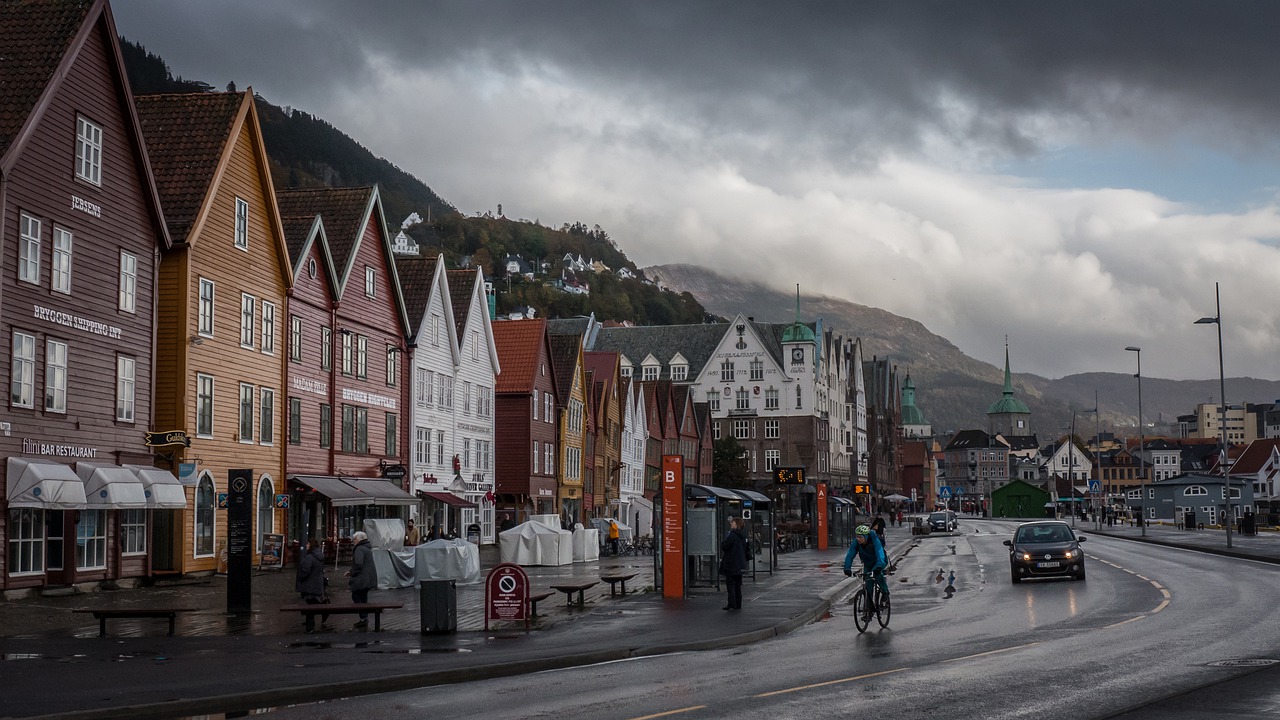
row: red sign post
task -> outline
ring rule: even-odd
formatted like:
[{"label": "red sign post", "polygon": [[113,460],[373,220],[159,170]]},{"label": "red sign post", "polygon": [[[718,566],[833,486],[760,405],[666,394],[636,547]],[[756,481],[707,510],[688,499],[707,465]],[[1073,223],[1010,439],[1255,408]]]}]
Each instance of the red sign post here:
[{"label": "red sign post", "polygon": [[684,495],[683,470],[683,457],[679,455],[663,455],[661,492],[662,512],[662,556],[663,598],[683,598],[685,594],[685,565],[683,523]]},{"label": "red sign post", "polygon": [[529,603],[529,582],[527,574],[521,566],[513,563],[500,563],[492,568],[486,577],[485,590],[485,630],[489,629],[489,620],[523,620],[528,631],[530,618]]},{"label": "red sign post", "polygon": [[824,483],[816,483],[816,490],[817,540],[817,548],[820,550],[828,550],[828,522],[827,507],[828,503],[827,490],[827,485]]}]

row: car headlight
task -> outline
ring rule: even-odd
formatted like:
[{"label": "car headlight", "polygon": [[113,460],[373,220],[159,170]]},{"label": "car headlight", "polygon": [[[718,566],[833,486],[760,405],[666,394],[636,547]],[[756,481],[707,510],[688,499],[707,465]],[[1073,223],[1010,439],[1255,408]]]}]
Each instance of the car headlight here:
[{"label": "car headlight", "polygon": [[1023,553],[1022,556],[1022,560],[1025,561],[1030,561],[1032,556],[1028,553]]},{"label": "car headlight", "polygon": [[1065,553],[1065,557],[1068,559],[1075,557],[1075,552],[1071,550],[1067,550]]}]

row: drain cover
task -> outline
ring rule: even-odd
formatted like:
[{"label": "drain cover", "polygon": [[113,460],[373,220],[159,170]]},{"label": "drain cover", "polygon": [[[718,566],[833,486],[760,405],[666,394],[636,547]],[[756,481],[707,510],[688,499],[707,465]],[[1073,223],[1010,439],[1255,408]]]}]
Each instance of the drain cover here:
[{"label": "drain cover", "polygon": [[1247,658],[1243,659],[1236,659],[1217,661],[1208,663],[1209,666],[1216,667],[1264,667],[1280,663],[1280,660],[1264,658]]}]

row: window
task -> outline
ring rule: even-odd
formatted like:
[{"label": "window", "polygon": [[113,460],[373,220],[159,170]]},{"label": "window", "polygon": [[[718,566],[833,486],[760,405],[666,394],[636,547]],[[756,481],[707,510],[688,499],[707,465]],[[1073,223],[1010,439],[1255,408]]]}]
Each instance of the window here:
[{"label": "window", "polygon": [[213,437],[214,378],[210,375],[197,374],[197,383],[196,431],[198,437]]},{"label": "window", "polygon": [[766,389],[765,396],[765,410],[775,410],[779,409],[779,391],[775,388],[770,387]]},{"label": "window", "polygon": [[374,268],[366,265],[365,270],[365,293],[367,297],[373,298],[376,294],[376,273]]},{"label": "window", "polygon": [[544,466],[548,474],[553,473],[554,463],[554,452],[555,448],[553,443],[548,442],[544,446]]},{"label": "window", "polygon": [[550,392],[544,393],[544,421],[547,423],[552,423],[554,416],[554,399]]},{"label": "window", "polygon": [[720,392],[717,390],[711,390],[707,392],[707,399],[710,411],[715,412],[720,411]]},{"label": "window", "polygon": [[9,402],[15,407],[36,407],[36,336],[14,331],[13,336],[13,359],[10,363],[13,378],[10,382]]},{"label": "window", "polygon": [[271,445],[274,441],[274,389],[262,388],[260,392],[260,403],[259,442],[265,445]]},{"label": "window", "polygon": [[424,368],[417,368],[415,372],[416,374],[416,387],[415,391],[416,403],[419,407],[428,407],[432,405],[433,396],[434,374],[432,371]]},{"label": "window", "polygon": [[721,423],[717,422],[712,423],[713,433],[713,440],[721,440]]},{"label": "window", "polygon": [[101,127],[82,117],[77,117],[76,167],[76,177],[96,185],[101,185],[102,161],[102,146],[103,140]]},{"label": "window", "polygon": [[243,443],[253,443],[253,421],[254,385],[241,383],[239,401],[239,425],[238,440]]},{"label": "window", "polygon": [[1183,492],[1184,496],[1204,496],[1208,495],[1207,489],[1202,486],[1187,486]]},{"label": "window", "polygon": [[438,315],[432,315],[431,336],[433,346],[438,346],[440,343],[441,317]]},{"label": "window", "polygon": [[642,368],[642,381],[655,381],[659,379],[659,367],[655,365],[644,365]]},{"label": "window", "polygon": [[739,440],[750,439],[752,422],[749,420],[734,420],[733,426],[734,438]]},{"label": "window", "polygon": [[471,334],[472,338],[471,347],[471,357],[473,361],[478,361],[480,353],[480,345],[479,332],[474,330]]},{"label": "window", "polygon": [[198,334],[211,337],[214,333],[214,316],[215,286],[212,280],[201,278],[199,282],[198,323]]},{"label": "window", "polygon": [[290,360],[293,362],[301,362],[302,356],[302,319],[298,316],[291,316],[290,341]]},{"label": "window", "polygon": [[386,385],[389,387],[395,387],[397,383],[398,367],[397,359],[400,351],[398,347],[388,345],[386,353]]},{"label": "window", "polygon": [[270,354],[274,354],[275,305],[267,301],[263,301],[262,306],[261,349],[263,353]]},{"label": "window", "polygon": [[147,549],[147,511],[143,509],[119,510],[119,517],[122,547],[122,553],[126,555],[145,554]]},{"label": "window", "polygon": [[235,200],[234,237],[234,241],[235,247],[243,250],[247,250],[248,244],[248,203],[244,200],[238,197]]},{"label": "window", "polygon": [[347,453],[354,452],[355,448],[355,406],[345,405],[342,406],[342,451]]},{"label": "window", "polygon": [[76,528],[76,569],[83,570],[102,569],[106,567],[106,511],[99,509],[83,509],[78,511],[80,515]]},{"label": "window", "polygon": [[369,452],[368,441],[368,408],[358,407],[355,409],[356,419],[356,453],[366,454]]},{"label": "window", "polygon": [[119,309],[126,312],[135,312],[136,308],[137,282],[137,257],[129,252],[121,252],[120,259],[119,300]]},{"label": "window", "polygon": [[744,388],[739,388],[735,394],[735,410],[750,410],[750,392]]},{"label": "window", "polygon": [[467,414],[471,414],[472,385],[470,381],[463,381],[463,412]]},{"label": "window", "polygon": [[444,438],[445,434],[443,430],[436,430],[436,465],[443,465],[444,461]]},{"label": "window", "polygon": [[46,360],[45,383],[46,391],[45,410],[49,412],[66,413],[67,371],[67,345],[64,341],[46,340]]},{"label": "window", "polygon": [[211,477],[206,473],[200,478],[195,495],[194,524],[194,557],[211,557],[214,553],[215,501],[214,485]]},{"label": "window", "polygon": [[346,331],[340,331],[342,338],[342,348],[341,371],[343,375],[351,376],[353,368],[353,359],[354,339],[351,333]]},{"label": "window", "polygon": [[274,532],[274,490],[273,485],[269,478],[263,477],[259,484],[257,499],[257,548],[260,553],[264,546],[265,535]]},{"label": "window", "polygon": [[671,366],[671,379],[675,381],[683,381],[687,379],[688,373],[688,366],[684,364],[680,364]]},{"label": "window", "polygon": [[780,463],[780,450],[774,449],[767,449],[765,452],[765,472],[772,472]]},{"label": "window", "polygon": [[414,457],[415,465],[425,465],[430,463],[430,445],[432,433],[430,428],[419,427],[415,427],[415,434]]},{"label": "window", "polygon": [[720,369],[721,382],[731,382],[734,377],[734,363],[731,361],[722,361]]},{"label": "window", "polygon": [[242,293],[241,327],[240,340],[241,347],[250,348],[254,347],[255,334],[254,330],[255,318],[256,299],[254,296]]},{"label": "window", "polygon": [[136,376],[136,359],[130,356],[118,355],[117,362],[116,421],[133,422],[135,418]]},{"label": "window", "polygon": [[535,388],[532,392],[532,420],[538,420],[539,416],[539,391]]},{"label": "window", "polygon": [[321,327],[321,366],[322,370],[328,371],[331,369],[332,353],[331,328],[327,327]]},{"label": "window", "polygon": [[398,419],[396,414],[392,413],[386,413],[385,420],[385,455],[390,456],[396,456],[398,453]]},{"label": "window", "polygon": [[301,402],[299,398],[289,398],[289,442],[293,445],[299,445],[301,442]]},{"label": "window", "polygon": [[758,358],[751,360],[750,367],[750,380],[755,381],[759,381],[763,380],[764,371],[763,370],[763,362]]},{"label": "window", "polygon": [[629,364],[622,364],[621,367],[621,376],[627,378],[632,377],[633,373],[633,367]]},{"label": "window", "polygon": [[326,404],[320,404],[320,448],[330,448],[332,444],[332,409],[330,405]]},{"label": "window", "polygon": [[362,379],[367,378],[367,359],[368,339],[364,336],[356,336],[355,376]]},{"label": "window", "polygon": [[34,283],[39,283],[41,246],[41,221],[23,213],[20,218],[20,230],[18,272],[18,279],[25,282]]},{"label": "window", "polygon": [[764,423],[764,435],[765,439],[776,439],[780,438],[780,420],[766,420]]},{"label": "window", "polygon": [[796,409],[802,409],[802,389],[799,385],[796,388]]},{"label": "window", "polygon": [[71,274],[73,243],[73,234],[69,231],[55,226],[53,233],[52,268],[51,287],[53,291],[70,294],[71,290]]},{"label": "window", "polygon": [[540,442],[535,440],[532,444],[532,472],[536,474],[539,473],[540,449]]},{"label": "window", "polygon": [[9,510],[8,526],[9,546],[7,570],[10,575],[17,575],[43,572],[44,566],[46,529],[45,525],[44,510],[36,508],[13,508]]}]

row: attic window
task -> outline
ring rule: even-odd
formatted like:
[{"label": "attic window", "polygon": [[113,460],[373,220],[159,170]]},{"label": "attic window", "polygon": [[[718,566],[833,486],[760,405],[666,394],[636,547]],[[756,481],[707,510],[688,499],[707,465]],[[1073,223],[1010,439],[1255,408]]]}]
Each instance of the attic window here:
[{"label": "attic window", "polygon": [[677,381],[682,381],[687,379],[688,371],[688,366],[684,364],[679,364],[671,366],[671,379]]},{"label": "attic window", "polygon": [[365,272],[365,292],[366,296],[371,298],[375,297],[376,291],[376,272],[374,268],[366,265]]},{"label": "attic window", "polygon": [[311,258],[308,262],[307,267],[307,271],[310,278],[314,279],[317,274],[317,264],[315,259]]}]

